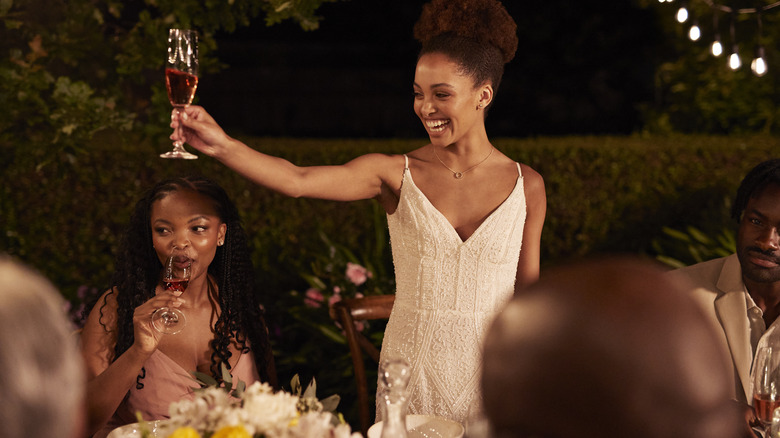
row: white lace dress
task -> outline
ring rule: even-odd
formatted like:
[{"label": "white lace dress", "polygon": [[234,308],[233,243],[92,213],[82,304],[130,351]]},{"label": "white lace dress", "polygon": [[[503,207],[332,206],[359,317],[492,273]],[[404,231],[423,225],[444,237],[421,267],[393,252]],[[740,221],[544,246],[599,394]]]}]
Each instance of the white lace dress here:
[{"label": "white lace dress", "polygon": [[[409,361],[412,371],[409,383],[409,403],[407,413],[435,415],[465,423],[468,415],[482,405],[479,391],[482,338],[493,318],[513,294],[526,214],[526,205],[522,174],[518,163],[518,177],[514,190],[464,243],[448,221],[430,202],[413,181],[407,158],[398,207],[394,213],[387,216],[397,285],[395,302],[385,333],[380,358],[401,357]],[[377,392],[377,420],[381,420],[382,398]]]}]

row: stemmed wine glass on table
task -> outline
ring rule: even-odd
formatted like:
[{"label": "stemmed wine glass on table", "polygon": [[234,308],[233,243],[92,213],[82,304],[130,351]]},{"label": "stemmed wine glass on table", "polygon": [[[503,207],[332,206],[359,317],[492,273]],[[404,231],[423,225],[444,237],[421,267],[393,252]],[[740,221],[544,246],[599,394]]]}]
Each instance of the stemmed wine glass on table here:
[{"label": "stemmed wine glass on table", "polygon": [[[191,260],[184,250],[174,249],[167,258],[163,268],[162,283],[166,290],[173,291],[185,291],[189,283],[191,275]],[[158,332],[166,334],[174,334],[180,332],[186,324],[186,318],[183,312],[177,308],[169,307],[160,307],[152,315],[152,322],[153,326]]]},{"label": "stemmed wine glass on table", "polygon": [[[166,69],[165,68],[166,86],[170,103],[178,112],[192,103],[198,85],[198,36],[196,30],[182,29],[169,29]],[[160,155],[164,158],[197,159],[197,156],[186,151],[181,141],[174,141],[172,150]]]},{"label": "stemmed wine glass on table", "polygon": [[768,432],[772,423],[773,413],[776,408],[780,407],[780,347],[772,346],[764,346],[759,348],[754,361],[752,374],[753,386],[753,405],[756,415],[761,422],[766,432]]}]

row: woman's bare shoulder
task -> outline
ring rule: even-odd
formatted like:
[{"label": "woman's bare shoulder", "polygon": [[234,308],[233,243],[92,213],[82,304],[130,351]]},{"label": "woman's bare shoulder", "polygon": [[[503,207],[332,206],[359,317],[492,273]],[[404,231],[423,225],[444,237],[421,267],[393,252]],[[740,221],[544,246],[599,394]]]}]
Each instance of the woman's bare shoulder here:
[{"label": "woman's bare shoulder", "polygon": [[541,174],[531,167],[526,164],[520,163],[521,171],[526,186],[531,188],[535,187],[544,189],[544,180]]},{"label": "woman's bare shoulder", "polygon": [[106,332],[110,332],[115,330],[118,311],[118,303],[116,298],[117,292],[116,288],[112,288],[102,294],[90,312],[86,323],[85,330],[93,330],[99,328]]}]

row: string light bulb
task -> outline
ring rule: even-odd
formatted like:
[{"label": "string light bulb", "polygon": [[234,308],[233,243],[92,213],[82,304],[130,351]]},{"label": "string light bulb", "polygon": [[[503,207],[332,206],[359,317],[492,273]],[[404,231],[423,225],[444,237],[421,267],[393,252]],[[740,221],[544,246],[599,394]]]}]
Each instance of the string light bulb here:
[{"label": "string light bulb", "polygon": [[694,18],[692,25],[689,30],[689,34],[688,32],[689,38],[693,41],[697,41],[700,39],[701,35],[701,30],[699,26],[698,27],[698,23]]},{"label": "string light bulb", "polygon": [[738,70],[741,66],[741,60],[738,53],[738,48],[736,44],[734,44],[732,50],[732,52],[728,59],[728,63],[730,68],[733,70]]},{"label": "string light bulb", "polygon": [[767,64],[766,64],[764,47],[762,46],[760,41],[762,33],[762,24],[761,15],[762,11],[761,7],[757,7],[757,36],[758,40],[756,48],[756,55],[751,64],[751,70],[756,76],[761,77],[767,73]]},{"label": "string light bulb", "polygon": [[765,75],[768,71],[766,62],[765,58],[764,49],[762,46],[758,46],[756,56],[751,63],[751,70],[756,76],[761,77]]},{"label": "string light bulb", "polygon": [[687,21],[689,14],[687,9],[685,6],[681,6],[678,10],[677,15],[676,13],[676,18],[679,23],[683,23]]},{"label": "string light bulb", "polygon": [[711,53],[716,57],[718,57],[723,54],[723,48],[722,44],[720,40],[720,36],[716,35],[715,39],[711,45]]},{"label": "string light bulb", "polygon": [[728,59],[728,63],[729,67],[733,70],[738,70],[741,66],[741,61],[738,52],[738,47],[736,42],[735,33],[735,15],[736,14],[732,13],[730,24],[730,33],[732,44],[732,51]]},{"label": "string light bulb", "polygon": [[721,42],[721,38],[719,30],[719,26],[718,15],[715,10],[713,13],[713,28],[715,35],[714,40],[710,46],[710,50],[714,57],[719,57],[723,52],[723,47]]}]

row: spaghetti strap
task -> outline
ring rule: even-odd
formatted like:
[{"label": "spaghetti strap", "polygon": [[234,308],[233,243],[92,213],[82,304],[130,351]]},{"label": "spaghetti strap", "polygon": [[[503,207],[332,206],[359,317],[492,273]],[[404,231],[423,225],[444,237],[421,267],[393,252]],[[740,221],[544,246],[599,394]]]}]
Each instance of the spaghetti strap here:
[{"label": "spaghetti strap", "polygon": [[522,172],[521,167],[519,162],[516,162],[517,167],[519,176],[520,177],[522,178]]},{"label": "spaghetti strap", "polygon": [[409,166],[408,165],[408,156],[405,154],[403,154],[403,155],[405,159],[405,165],[404,170],[408,170]]}]

